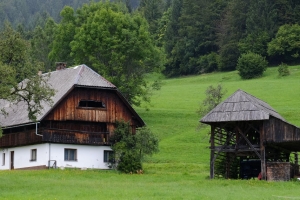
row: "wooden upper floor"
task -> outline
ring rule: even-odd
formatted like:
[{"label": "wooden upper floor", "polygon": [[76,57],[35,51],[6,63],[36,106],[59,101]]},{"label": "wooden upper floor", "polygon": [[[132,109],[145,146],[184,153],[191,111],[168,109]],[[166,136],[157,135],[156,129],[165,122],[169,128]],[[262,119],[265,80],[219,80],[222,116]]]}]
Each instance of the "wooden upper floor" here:
[{"label": "wooden upper floor", "polygon": [[134,126],[142,126],[144,125],[137,115],[130,106],[126,105],[126,101],[123,101],[119,94],[114,90],[110,90],[89,88],[75,87],[68,95],[42,120],[55,121],[78,121],[97,122],[114,123],[119,120],[123,120],[129,122]]},{"label": "wooden upper floor", "polygon": [[[114,127],[114,124],[106,123],[87,122],[81,121],[45,121],[35,125],[31,125],[9,129],[5,129],[3,135],[0,139],[0,148],[14,147],[34,144],[47,142],[54,143],[74,144],[97,145],[110,145],[109,140],[112,132],[108,131],[108,127]],[[132,130],[136,128],[133,126]]]}]

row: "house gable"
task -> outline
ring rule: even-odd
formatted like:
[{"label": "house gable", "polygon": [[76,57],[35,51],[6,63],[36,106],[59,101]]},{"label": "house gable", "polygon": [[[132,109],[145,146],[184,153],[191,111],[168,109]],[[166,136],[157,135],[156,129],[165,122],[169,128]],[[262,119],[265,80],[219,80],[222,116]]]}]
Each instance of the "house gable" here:
[{"label": "house gable", "polygon": [[[44,117],[43,120],[68,121],[66,120],[75,121],[103,122],[110,123],[114,123],[119,120],[130,121],[131,125],[138,126],[143,126],[144,124],[142,120],[133,120],[133,117],[139,119],[136,113],[132,112],[132,111],[117,94],[118,90],[110,90],[98,88],[93,88],[75,87],[58,105],[53,108],[51,112]],[[99,107],[84,107],[79,104],[83,101],[101,102],[105,106]]]}]

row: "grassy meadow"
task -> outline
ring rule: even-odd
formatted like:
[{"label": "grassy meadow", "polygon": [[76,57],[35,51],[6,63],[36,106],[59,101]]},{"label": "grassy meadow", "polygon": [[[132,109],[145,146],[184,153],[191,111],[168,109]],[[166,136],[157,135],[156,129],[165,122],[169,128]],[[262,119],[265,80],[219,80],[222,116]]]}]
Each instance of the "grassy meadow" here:
[{"label": "grassy meadow", "polygon": [[280,182],[270,182],[254,180],[235,180],[209,179],[209,145],[208,128],[198,131],[199,117],[196,112],[200,104],[205,97],[205,90],[210,85],[222,84],[227,91],[224,98],[229,96],[239,88],[267,102],[289,122],[300,127],[300,66],[293,66],[289,68],[292,75],[285,77],[278,77],[277,67],[268,68],[262,77],[250,80],[241,80],[237,72],[216,73],[162,80],[163,85],[160,91],[155,92],[151,102],[151,107],[147,112],[145,108],[135,108],[147,124],[160,138],[160,152],[145,161],[143,175],[134,175],[120,174],[115,171],[106,171],[90,170],[84,171],[71,169],[65,170],[13,171],[0,171],[0,199],[219,199],[300,199],[300,181]]}]

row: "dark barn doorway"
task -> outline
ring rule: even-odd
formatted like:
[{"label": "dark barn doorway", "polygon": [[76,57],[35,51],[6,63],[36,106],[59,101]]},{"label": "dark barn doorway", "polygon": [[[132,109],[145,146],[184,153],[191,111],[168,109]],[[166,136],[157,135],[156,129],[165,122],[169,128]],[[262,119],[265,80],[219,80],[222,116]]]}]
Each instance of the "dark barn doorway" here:
[{"label": "dark barn doorway", "polygon": [[261,171],[261,161],[259,160],[242,160],[240,163],[240,178],[242,179],[246,179],[257,178],[259,174]]}]

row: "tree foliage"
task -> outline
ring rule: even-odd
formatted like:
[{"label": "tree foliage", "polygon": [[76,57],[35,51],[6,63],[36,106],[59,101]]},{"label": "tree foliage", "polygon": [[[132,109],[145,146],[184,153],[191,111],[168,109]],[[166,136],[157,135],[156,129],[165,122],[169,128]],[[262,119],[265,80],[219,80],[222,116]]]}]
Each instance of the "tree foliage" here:
[{"label": "tree foliage", "polygon": [[[169,76],[196,74],[200,71],[200,67],[197,62],[201,56],[218,51],[216,30],[215,27],[217,22],[220,18],[220,13],[226,3],[222,1],[187,0],[173,1],[171,18],[168,26],[167,31],[172,31],[173,35],[167,34],[170,38],[167,40],[173,40],[171,44],[166,43],[167,59],[165,74]],[[177,23],[173,25],[175,21]]]},{"label": "tree foliage", "polygon": [[300,25],[297,24],[291,25],[286,24],[286,25],[281,26],[278,31],[275,38],[268,44],[268,53],[270,56],[277,57],[281,57],[283,61],[290,63],[292,62],[297,63],[300,61]]},{"label": "tree foliage", "polygon": [[198,111],[197,112],[201,118],[203,117],[220,103],[224,95],[226,94],[227,90],[220,84],[219,84],[215,86],[211,85],[208,87],[207,88],[205,92],[206,97],[202,102]]},{"label": "tree foliage", "polygon": [[100,74],[117,86],[118,88],[129,102],[135,105],[140,105],[141,100],[150,101],[150,91],[152,85],[147,83],[144,78],[145,74],[160,70],[161,64],[161,54],[158,48],[156,48],[148,30],[148,26],[146,20],[137,13],[130,14],[125,7],[120,4],[105,2],[93,3],[84,6],[75,12],[71,7],[66,7],[61,11],[62,20],[58,27],[53,44],[52,50],[49,56],[53,59],[59,60],[67,59],[67,62],[78,64],[84,63],[90,66]]},{"label": "tree foliage", "polygon": [[245,37],[241,38],[239,42],[239,49],[241,54],[251,52],[259,54],[263,56],[267,56],[267,45],[270,40],[274,36],[276,28],[277,13],[276,8],[273,0],[255,0],[257,1],[252,1],[248,8],[246,19],[246,28]]},{"label": "tree foliage", "polygon": [[159,142],[157,138],[147,127],[143,127],[137,130],[137,131],[134,135],[131,131],[131,128],[128,122],[118,121],[116,124],[116,128],[113,135],[110,139],[114,153],[114,158],[110,165],[120,171],[126,173],[135,173],[140,170],[142,170],[142,162],[145,156],[150,156],[154,153],[158,152],[158,144]]},{"label": "tree foliage", "polygon": [[[122,80],[114,84],[121,88],[128,77],[128,71],[132,71],[138,67],[143,72],[157,67],[164,62],[164,69],[163,73],[167,76],[176,76],[203,73],[213,70],[227,71],[236,70],[238,59],[241,55],[250,52],[264,56],[270,64],[291,63],[296,64],[300,62],[297,47],[297,33],[295,25],[300,23],[300,1],[290,0],[189,0],[121,0],[108,1],[100,0],[96,1],[84,0],[54,0],[36,2],[35,0],[3,0],[0,4],[0,21],[10,20],[25,39],[32,40],[33,51],[36,58],[45,63],[47,70],[56,61],[65,61],[71,66],[79,61],[91,66],[96,63],[95,69],[101,73],[107,73],[111,81]],[[145,85],[137,88],[131,87],[131,81],[121,89],[132,103],[138,105],[140,100],[127,92],[131,91],[145,97],[149,101],[148,85],[135,79],[138,85]],[[54,35],[53,31],[46,30],[45,23],[50,16],[58,24]],[[207,67],[207,62],[214,54],[218,54],[218,67]],[[130,65],[134,67],[127,67],[122,76],[115,75],[119,64],[125,66]],[[140,58],[142,64],[134,62],[127,58],[139,59],[134,55],[149,54],[146,60]],[[145,44],[145,49],[124,50],[133,44],[140,47],[140,42]],[[279,38],[280,26],[288,29],[285,36]],[[106,46],[99,50],[99,45],[95,48],[90,43],[100,44],[100,40]],[[149,44],[147,40],[140,41],[142,35],[153,39]],[[52,50],[49,55],[50,61],[45,57],[48,47]],[[115,49],[117,40],[125,47]],[[111,39],[99,40],[99,36],[106,37],[112,35]],[[104,71],[102,65],[108,66],[109,72]],[[115,53],[117,49],[128,54]],[[52,47],[47,44],[53,39]],[[101,50],[105,48],[109,50],[105,53]],[[137,38],[136,42],[132,40],[133,36]],[[124,35],[118,39],[117,35]],[[100,32],[96,27],[101,27]],[[61,10],[66,4],[68,6]],[[90,48],[86,50],[85,45]],[[94,53],[91,48],[95,49]],[[289,26],[293,26],[292,30]]]},{"label": "tree foliage", "polygon": [[[26,30],[33,30],[37,26],[41,26],[40,22],[44,19],[45,15],[49,16],[54,19],[56,23],[60,21],[60,12],[65,6],[69,6],[75,9],[75,10],[80,7],[84,4],[92,2],[98,2],[104,0],[49,0],[45,1],[29,0],[0,0],[0,27],[5,26],[2,24],[5,20],[9,20],[13,27],[17,27],[20,24],[22,24]],[[115,2],[118,1],[125,3],[127,3],[129,9],[133,10],[137,8],[139,4],[139,0],[114,0]]]},{"label": "tree foliage", "polygon": [[242,54],[238,61],[237,68],[238,72],[239,70],[239,75],[244,79],[249,79],[261,76],[266,69],[268,64],[264,57],[258,54],[250,52],[247,53],[243,54]]},{"label": "tree foliage", "polygon": [[149,29],[150,33],[154,35],[157,34],[159,20],[160,20],[163,14],[164,4],[163,0],[140,0],[139,10],[143,13],[143,15],[147,21],[149,25]]},{"label": "tree foliage", "polygon": [[[41,104],[42,101],[51,102],[51,96],[53,96],[54,92],[49,85],[46,85],[46,77],[38,75],[38,71],[43,69],[43,65],[31,58],[29,53],[31,48],[30,43],[24,40],[18,32],[14,31],[10,25],[6,24],[5,28],[0,34],[0,46],[1,50],[0,55],[0,99],[6,100],[12,103],[17,103],[21,101],[26,102],[28,111],[28,115],[29,119],[34,120],[36,119],[36,116],[41,110],[43,108]],[[5,109],[2,109],[2,114],[5,114]]]},{"label": "tree foliage", "polygon": [[70,44],[73,40],[73,38],[75,34],[75,29],[76,25],[75,21],[74,10],[72,7],[66,6],[61,12],[62,21],[58,24],[56,30],[55,28],[54,38],[51,45],[52,48],[49,54],[49,56],[50,60],[55,62],[59,61],[63,61],[68,63],[68,65],[73,65],[74,61],[70,54],[71,52],[71,48]]},{"label": "tree foliage", "polygon": [[31,51],[31,57],[40,62],[44,63],[45,67],[45,70],[48,71],[54,68],[54,62],[50,60],[49,61],[48,54],[50,53],[51,49],[51,44],[54,38],[54,33],[56,28],[56,24],[52,18],[48,18],[44,26],[43,27],[39,26],[35,27],[33,31],[31,42],[31,47],[32,45]]}]

